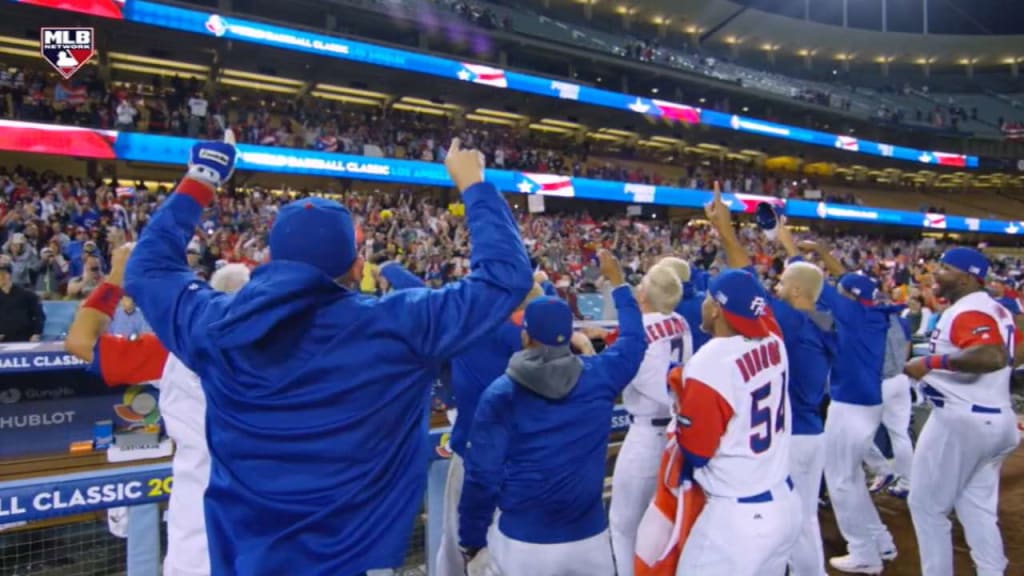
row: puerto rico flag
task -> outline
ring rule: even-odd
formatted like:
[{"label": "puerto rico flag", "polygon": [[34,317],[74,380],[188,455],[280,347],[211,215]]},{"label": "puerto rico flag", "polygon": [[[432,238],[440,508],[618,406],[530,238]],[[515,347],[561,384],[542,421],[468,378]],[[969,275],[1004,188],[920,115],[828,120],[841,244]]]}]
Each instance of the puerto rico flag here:
[{"label": "puerto rico flag", "polygon": [[848,151],[859,152],[859,142],[856,137],[840,135],[836,137],[835,148]]},{"label": "puerto rico flag", "polygon": [[657,100],[652,100],[652,103],[658,108],[661,116],[667,119],[681,122],[689,124],[700,124],[700,110],[697,108],[667,101]]},{"label": "puerto rico flag", "polygon": [[[779,198],[768,196],[739,193],[735,193],[731,195],[742,204],[742,212],[749,214],[754,214],[757,210],[758,203],[767,203],[776,208],[776,212],[781,213],[785,206],[785,201]],[[727,203],[731,207],[731,203]]]},{"label": "puerto rico flag", "polygon": [[923,224],[924,228],[942,229],[946,229],[947,225],[946,217],[944,214],[926,213]]},{"label": "puerto rico flag", "polygon": [[532,194],[537,194],[549,196],[573,197],[575,193],[571,178],[567,176],[548,174],[521,173],[519,182],[516,186],[521,193]]},{"label": "puerto rico flag", "polygon": [[966,167],[966,158],[964,155],[940,152],[932,152],[935,163],[943,166],[958,167]]},{"label": "puerto rico flag", "polygon": [[508,87],[505,71],[501,69],[475,64],[461,63],[462,68],[457,73],[457,77],[461,80],[494,87],[504,88]]}]

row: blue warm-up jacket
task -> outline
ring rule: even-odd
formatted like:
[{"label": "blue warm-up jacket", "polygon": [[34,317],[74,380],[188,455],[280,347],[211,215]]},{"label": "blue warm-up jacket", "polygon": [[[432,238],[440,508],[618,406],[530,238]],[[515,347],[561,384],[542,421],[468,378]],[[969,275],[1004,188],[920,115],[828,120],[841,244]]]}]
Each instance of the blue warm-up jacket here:
[{"label": "blue warm-up jacket", "polygon": [[701,316],[701,309],[706,293],[702,291],[698,291],[693,283],[688,282],[683,284],[683,296],[677,305],[675,311],[683,317],[687,323],[692,335],[693,354],[695,353],[710,339],[710,335],[704,332],[701,328],[702,321]]},{"label": "blue warm-up jacket", "polygon": [[[772,312],[781,330],[787,355],[790,359],[788,392],[792,414],[792,435],[814,435],[823,433],[823,421],[821,415],[821,404],[825,394],[833,362],[838,354],[838,336],[832,314],[826,310],[804,311],[795,308],[785,301],[774,296],[768,296]],[[757,278],[756,270],[751,266],[745,269]]]},{"label": "blue warm-up jacket", "polygon": [[830,395],[832,401],[869,406],[882,404],[881,382],[890,316],[901,312],[904,306],[869,306],[841,295],[835,287],[826,283],[818,301],[834,316],[837,328],[837,347],[840,352],[834,360],[830,377]]},{"label": "blue warm-up jacket", "polygon": [[[521,328],[507,320],[495,330],[481,338],[471,349],[451,359],[449,382],[455,405],[459,413],[452,428],[449,442],[452,451],[463,456],[479,398],[487,386],[504,373],[513,354],[522,348]],[[424,284],[421,280],[398,263],[387,263],[381,266],[380,272],[397,291]]]},{"label": "blue warm-up jacket", "polygon": [[219,294],[195,277],[186,264],[185,249],[209,196],[187,179],[151,218],[128,263],[125,289],[145,312],[162,343],[200,376],[207,399],[207,433],[213,468],[204,503],[213,575],[247,575],[354,576],[370,569],[401,566],[422,500],[428,463],[428,404],[431,387],[440,365],[491,332],[515,310],[532,287],[532,271],[510,208],[493,185],[480,182],[463,193],[472,245],[470,275],[440,290],[408,289],[377,299],[343,288],[318,269],[302,263],[274,260],[255,269],[250,282],[235,295]]},{"label": "blue warm-up jacket", "polygon": [[629,287],[623,285],[612,292],[618,314],[620,333],[614,344],[597,356],[573,357],[566,347],[556,355],[554,348],[530,348],[515,354],[507,372],[485,390],[478,405],[465,459],[465,478],[459,507],[461,544],[470,547],[486,547],[486,534],[497,505],[501,512],[498,528],[508,537],[525,542],[547,544],[581,540],[602,532],[608,526],[602,498],[611,419],[615,399],[634,377],[644,357],[646,345],[641,313]]}]

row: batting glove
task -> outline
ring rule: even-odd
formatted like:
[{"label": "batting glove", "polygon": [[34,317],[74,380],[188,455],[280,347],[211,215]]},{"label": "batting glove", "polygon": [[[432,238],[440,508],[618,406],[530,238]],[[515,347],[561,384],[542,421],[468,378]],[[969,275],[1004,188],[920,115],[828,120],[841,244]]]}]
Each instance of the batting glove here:
[{"label": "batting glove", "polygon": [[233,134],[229,129],[225,134],[225,141],[206,141],[195,144],[192,148],[190,154],[188,171],[186,177],[205,183],[215,188],[219,187],[233,175],[236,158],[236,151]]}]

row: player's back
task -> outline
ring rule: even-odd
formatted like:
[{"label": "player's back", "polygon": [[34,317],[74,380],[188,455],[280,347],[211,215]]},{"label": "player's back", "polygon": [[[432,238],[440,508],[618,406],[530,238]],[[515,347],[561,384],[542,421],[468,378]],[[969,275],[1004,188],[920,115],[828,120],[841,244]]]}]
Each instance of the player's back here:
[{"label": "player's back", "polygon": [[950,354],[975,345],[989,343],[1000,343],[1007,347],[1010,361],[1005,367],[997,371],[981,374],[934,370],[924,377],[925,393],[941,402],[951,402],[972,406],[1004,409],[1011,405],[1010,388],[1011,367],[1017,332],[1012,313],[985,292],[977,291],[961,298],[943,312],[930,338],[930,354]]},{"label": "player's back", "polygon": [[739,336],[710,339],[693,357],[685,370],[687,386],[693,380],[699,381],[719,394],[731,408],[732,414],[718,448],[707,464],[695,471],[695,479],[709,495],[742,498],[773,489],[788,477],[791,418],[787,390],[788,360],[782,339],[773,335],[761,339],[749,339]]},{"label": "player's back", "polygon": [[622,393],[623,402],[628,412],[634,416],[650,418],[667,418],[670,414],[671,401],[665,382],[665,376],[672,362],[683,364],[692,356],[693,344],[692,334],[685,320],[677,313],[665,314],[654,312],[643,314],[644,329],[646,334],[647,348],[643,361],[635,377]]},{"label": "player's back", "polygon": [[552,543],[583,539],[601,532],[607,525],[602,497],[612,414],[617,390],[603,373],[589,367],[595,357],[583,358],[584,367],[577,383],[567,395],[556,400],[543,396],[504,376],[488,388],[484,395],[500,397],[480,401],[499,401],[515,423],[515,430],[509,442],[505,477],[499,504],[502,514],[500,524],[503,533],[517,540],[538,543]]}]

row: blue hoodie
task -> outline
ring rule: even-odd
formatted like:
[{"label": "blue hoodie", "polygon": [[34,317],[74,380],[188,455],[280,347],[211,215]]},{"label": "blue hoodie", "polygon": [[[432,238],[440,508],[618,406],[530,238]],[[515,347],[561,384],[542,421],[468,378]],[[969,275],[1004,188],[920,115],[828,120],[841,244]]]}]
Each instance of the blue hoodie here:
[{"label": "blue hoodie", "polygon": [[835,287],[826,283],[818,302],[832,313],[836,323],[838,340],[837,344],[838,354],[833,363],[830,382],[830,395],[832,401],[869,406],[882,404],[881,381],[888,332],[890,325],[890,316],[902,312],[903,306],[869,306],[841,295]]},{"label": "blue hoodie", "polygon": [[212,458],[210,483],[204,500],[213,575],[279,576],[283,574],[354,576],[371,569],[401,566],[423,497],[428,459],[428,404],[432,383],[442,364],[492,331],[516,309],[532,287],[532,272],[511,210],[493,185],[481,182],[462,194],[473,245],[470,276],[439,290],[409,289],[375,299],[341,287],[317,268],[291,261],[272,261],[255,269],[250,282],[234,296],[215,292],[188,269],[185,248],[203,209],[194,197],[176,192],[156,211],[127,264],[125,290],[147,314],[159,339],[200,376],[207,398],[207,437]]},{"label": "blue hoodie", "polygon": [[483,548],[496,505],[501,511],[499,526],[502,533],[515,540],[543,544],[578,541],[598,534],[607,528],[607,519],[602,499],[612,415],[616,398],[636,375],[647,348],[641,312],[628,286],[619,286],[612,292],[620,324],[620,334],[616,342],[598,356],[574,357],[567,346],[531,348],[514,354],[507,372],[488,387],[480,398],[466,451],[465,478],[459,507],[460,523],[459,529],[460,545]]}]

